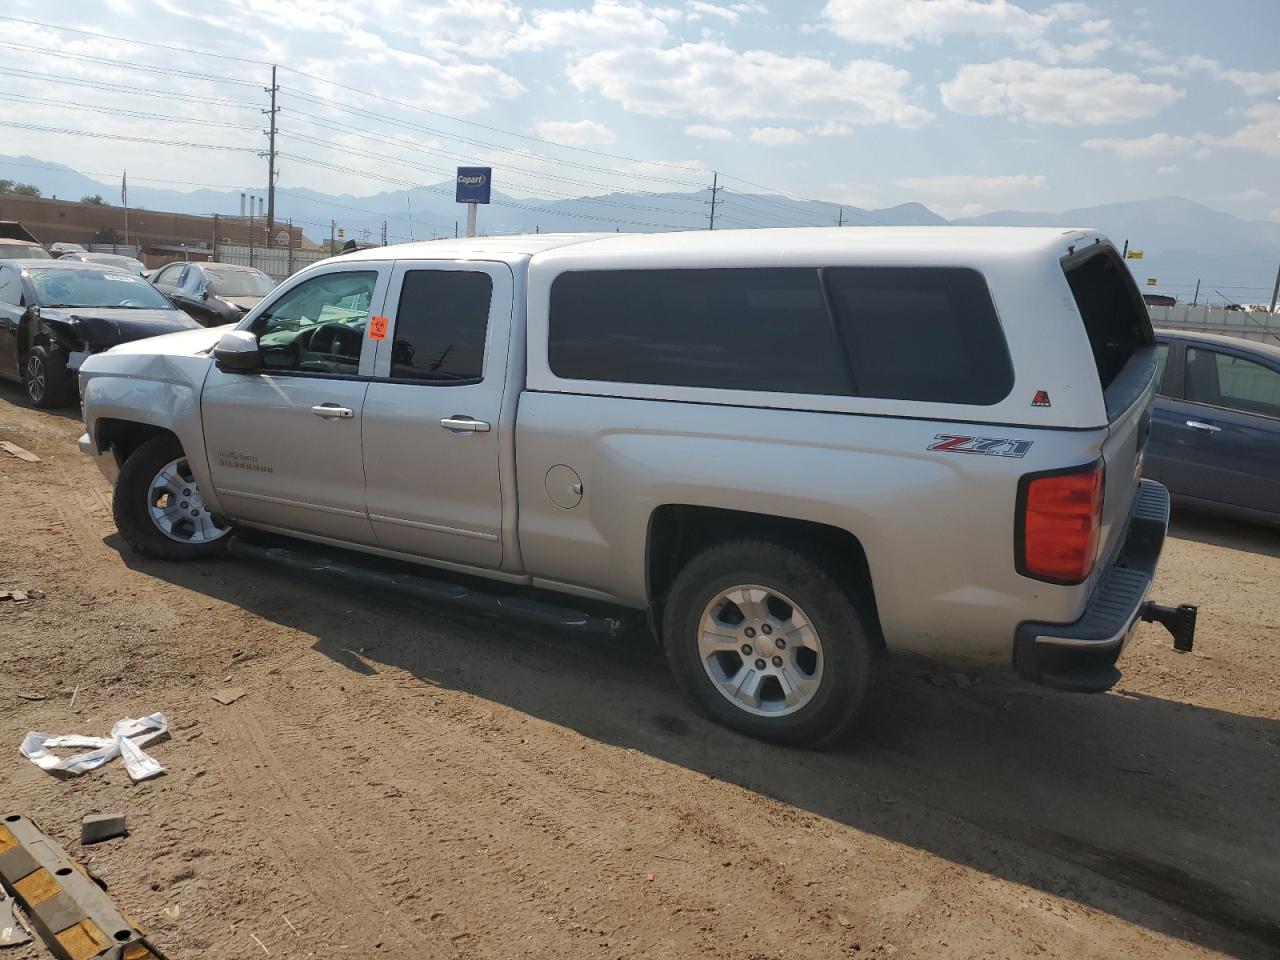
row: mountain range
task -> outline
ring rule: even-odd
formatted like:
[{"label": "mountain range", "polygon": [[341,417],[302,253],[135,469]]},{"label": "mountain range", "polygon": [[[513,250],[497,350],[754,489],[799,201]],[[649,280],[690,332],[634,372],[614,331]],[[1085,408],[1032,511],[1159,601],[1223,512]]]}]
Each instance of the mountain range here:
[{"label": "mountain range", "polygon": [[[948,221],[919,202],[882,209],[868,209],[761,193],[722,190],[717,196],[717,227],[824,225],[943,225],[948,224],[1093,227],[1144,256],[1128,263],[1145,291],[1171,294],[1190,302],[1197,281],[1201,281],[1200,302],[1267,302],[1280,260],[1280,222],[1242,219],[1181,197],[1163,197],[1052,212],[1002,211]],[[683,193],[641,191],[569,198],[516,198],[493,190],[493,203],[479,212],[479,229],[486,234],[608,230],[637,231],[707,228],[711,196],[710,189]],[[385,224],[391,243],[453,234],[456,224],[465,225],[464,209],[453,201],[452,182],[368,195],[328,194],[301,187],[277,188],[276,218],[300,224],[311,240],[327,241],[332,220],[347,236],[378,241]],[[34,184],[46,195],[70,200],[97,193],[113,204],[120,200],[119,184],[108,184],[66,166],[26,156],[0,156],[0,177]],[[201,189],[190,192],[146,186],[135,181],[129,188],[130,207],[177,213],[239,215],[241,191]],[[266,189],[248,189],[244,192],[262,196]]]}]

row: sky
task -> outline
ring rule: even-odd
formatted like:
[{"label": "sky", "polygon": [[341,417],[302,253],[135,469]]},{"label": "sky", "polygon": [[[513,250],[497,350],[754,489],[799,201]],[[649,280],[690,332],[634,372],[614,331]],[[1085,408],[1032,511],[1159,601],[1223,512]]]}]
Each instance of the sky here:
[{"label": "sky", "polygon": [[[0,153],[35,155],[114,182],[120,170],[152,186],[253,188],[264,183],[269,64],[279,64],[279,186],[358,196],[449,180],[456,164],[492,164],[495,188],[515,197],[565,197],[624,191],[690,191],[717,181],[727,186],[723,215],[733,217],[733,191],[774,191],[874,209],[917,200],[949,218],[1006,209],[1053,211],[1176,194],[1248,219],[1280,220],[1280,0],[1149,0],[1144,4],[1015,0],[713,0],[440,0],[111,0],[50,4],[43,0],[6,0],[0,20],[0,79],[10,106],[0,127]],[[104,39],[12,20],[20,18],[126,38]]]}]

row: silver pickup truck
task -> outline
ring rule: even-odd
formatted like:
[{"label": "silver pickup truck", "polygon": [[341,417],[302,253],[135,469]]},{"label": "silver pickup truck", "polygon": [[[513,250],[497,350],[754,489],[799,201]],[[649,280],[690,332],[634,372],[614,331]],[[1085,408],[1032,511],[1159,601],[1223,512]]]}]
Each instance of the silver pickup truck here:
[{"label": "silver pickup truck", "polygon": [[1030,681],[1076,691],[1106,691],[1120,676],[1114,665],[1137,620],[1158,619],[1189,649],[1195,609],[1158,607],[1146,600],[1169,519],[1167,491],[1141,478],[1157,355],[1144,304],[1114,246],[1092,231],[1055,229],[849,228],[632,235],[547,235],[430,242],[372,249],[319,263],[291,277],[234,327],[193,331],[124,345],[86,360],[80,375],[86,432],[79,444],[115,483],[115,522],[134,551],[174,561],[219,553],[235,530],[270,532],[501,581],[504,590],[535,587],[646,611],[679,684],[701,709],[749,735],[815,746],[846,735],[867,707],[886,650],[1003,662]]}]

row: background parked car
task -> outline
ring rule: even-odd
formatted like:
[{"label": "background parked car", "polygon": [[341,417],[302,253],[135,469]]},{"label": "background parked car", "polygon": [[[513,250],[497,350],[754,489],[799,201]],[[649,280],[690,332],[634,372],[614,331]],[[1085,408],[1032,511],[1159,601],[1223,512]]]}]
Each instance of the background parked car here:
[{"label": "background parked car", "polygon": [[57,259],[64,260],[74,260],[118,267],[139,276],[144,276],[146,271],[144,265],[135,258],[116,254],[81,251],[64,254]]},{"label": "background parked car", "polygon": [[175,304],[203,325],[209,327],[237,322],[276,286],[276,282],[263,272],[251,267],[213,262],[176,262],[162,267],[150,281]]},{"label": "background parked car", "polygon": [[1156,334],[1161,364],[1151,437],[1146,456],[1144,474],[1166,485],[1177,500],[1190,505],[1272,523],[1280,523],[1280,347],[1225,336],[1157,330]]},{"label": "background parked car", "polygon": [[52,259],[49,253],[38,243],[18,239],[0,238],[0,258],[13,259],[48,260]]},{"label": "background parked car", "polygon": [[197,324],[142,278],[118,268],[69,260],[26,261],[0,259],[0,377],[22,381],[33,405],[44,407],[58,406],[75,398],[75,374],[85,357],[114,345],[176,331],[197,328]]},{"label": "background parked car", "polygon": [[49,245],[48,250],[53,258],[58,258],[70,253],[83,253],[87,252],[85,248],[79,244],[71,242],[56,242]]}]

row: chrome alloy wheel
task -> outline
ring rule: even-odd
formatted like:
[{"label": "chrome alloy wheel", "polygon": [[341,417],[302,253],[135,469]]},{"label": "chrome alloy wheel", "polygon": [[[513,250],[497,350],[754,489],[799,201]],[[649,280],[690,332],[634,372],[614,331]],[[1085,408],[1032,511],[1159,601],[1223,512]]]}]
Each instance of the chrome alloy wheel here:
[{"label": "chrome alloy wheel", "polygon": [[25,382],[29,399],[34,403],[39,403],[43,401],[47,387],[47,373],[41,357],[37,353],[33,353],[27,357]]},{"label": "chrome alloy wheel", "polygon": [[698,653],[704,670],[722,696],[741,709],[757,716],[778,717],[789,715],[807,706],[819,689],[823,668],[823,650],[820,638],[805,612],[784,594],[757,584],[731,586],[717,594],[705,608],[698,627]]},{"label": "chrome alloy wheel", "polygon": [[216,541],[230,532],[230,527],[218,523],[210,513],[197,487],[185,457],[171,461],[158,471],[148,486],[147,503],[150,516],[157,529],[167,537],[177,542],[189,544],[202,544]]}]

